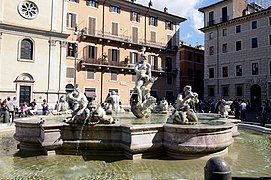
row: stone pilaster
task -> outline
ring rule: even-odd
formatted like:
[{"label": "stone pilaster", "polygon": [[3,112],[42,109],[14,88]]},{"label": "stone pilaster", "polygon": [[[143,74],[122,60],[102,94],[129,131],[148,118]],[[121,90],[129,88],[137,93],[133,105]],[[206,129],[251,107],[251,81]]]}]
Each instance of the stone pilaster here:
[{"label": "stone pilaster", "polygon": [[66,75],[66,67],[65,63],[66,59],[66,54],[67,42],[65,41],[60,41],[60,54],[59,75],[59,90],[60,92],[64,92],[65,91],[66,81],[65,83]]}]

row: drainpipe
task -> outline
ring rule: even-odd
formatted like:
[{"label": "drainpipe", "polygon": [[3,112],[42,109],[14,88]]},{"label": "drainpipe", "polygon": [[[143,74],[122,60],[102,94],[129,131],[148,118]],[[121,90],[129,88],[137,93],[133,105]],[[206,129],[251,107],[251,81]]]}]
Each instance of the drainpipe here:
[{"label": "drainpipe", "polygon": [[[106,0],[104,0],[103,4],[103,8],[102,23],[102,37],[104,37],[105,27],[104,28],[105,22],[105,6]],[[101,81],[100,92],[101,94],[100,99],[100,103],[104,102],[103,101],[103,74],[104,76],[103,68],[101,68]],[[104,51],[104,39],[102,39],[102,62],[104,59],[103,60],[104,56],[103,58]]]},{"label": "drainpipe", "polygon": [[221,94],[220,93],[220,89],[219,91],[220,87],[219,72],[220,72],[219,65],[219,47],[220,49],[219,44],[219,31],[218,26],[216,26],[217,34],[217,46],[216,44],[217,50],[217,60],[216,58],[217,62],[216,61],[217,69],[217,95]]}]

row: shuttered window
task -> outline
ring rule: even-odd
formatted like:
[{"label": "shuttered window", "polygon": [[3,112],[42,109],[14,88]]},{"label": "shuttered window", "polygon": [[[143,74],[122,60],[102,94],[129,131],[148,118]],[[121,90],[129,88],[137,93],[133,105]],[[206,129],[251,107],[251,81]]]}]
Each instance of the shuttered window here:
[{"label": "shuttered window", "polygon": [[72,13],[67,13],[67,22],[66,26],[69,28],[74,28],[76,25],[76,14]]},{"label": "shuttered window", "polygon": [[90,79],[94,80],[95,78],[94,73],[95,75],[95,70],[93,69],[87,69],[87,79]]},{"label": "shuttered window", "polygon": [[67,67],[66,70],[66,77],[69,78],[74,78],[74,68],[71,68]]},{"label": "shuttered window", "polygon": [[137,27],[133,27],[132,30],[132,42],[134,43],[138,43],[138,28]]},{"label": "shuttered window", "polygon": [[112,22],[112,35],[118,36],[118,23],[116,23]]},{"label": "shuttered window", "polygon": [[154,43],[156,43],[156,32],[152,31],[151,32],[151,40],[150,41]]},{"label": "shuttered window", "polygon": [[89,17],[88,33],[90,35],[95,35],[96,27],[96,19],[91,17]]},{"label": "shuttered window", "polygon": [[111,71],[111,80],[113,81],[117,81],[117,72],[115,71]]}]

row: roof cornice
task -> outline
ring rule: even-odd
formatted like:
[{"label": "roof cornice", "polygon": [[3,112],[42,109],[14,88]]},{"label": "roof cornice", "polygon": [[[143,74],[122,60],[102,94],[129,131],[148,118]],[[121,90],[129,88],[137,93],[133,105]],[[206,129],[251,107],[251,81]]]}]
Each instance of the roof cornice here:
[{"label": "roof cornice", "polygon": [[213,26],[209,26],[199,29],[199,30],[203,32],[213,29],[213,28],[217,28],[227,26],[233,24],[238,24],[238,23],[254,19],[260,17],[267,15],[267,14],[271,14],[271,8],[269,8],[258,12],[249,14],[244,16],[238,17],[225,22],[220,23],[212,25]]},{"label": "roof cornice", "polygon": [[151,8],[144,6],[140,4],[131,2],[127,0],[101,0],[99,1],[103,3],[105,2],[110,4],[111,3],[115,5],[117,5],[125,7],[132,10],[137,11],[143,15],[150,14],[148,15],[152,15],[160,19],[176,22],[174,23],[180,23],[185,21],[188,19],[179,16],[168,13]]}]

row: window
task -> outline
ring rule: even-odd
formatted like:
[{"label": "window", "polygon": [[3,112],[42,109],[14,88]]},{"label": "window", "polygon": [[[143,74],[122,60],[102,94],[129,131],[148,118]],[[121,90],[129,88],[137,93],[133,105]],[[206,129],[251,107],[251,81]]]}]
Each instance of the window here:
[{"label": "window", "polygon": [[271,74],[271,60],[269,63],[269,74]]},{"label": "window", "polygon": [[271,96],[271,83],[269,81],[268,86],[268,96]]},{"label": "window", "polygon": [[236,33],[240,33],[241,31],[241,25],[237,25],[236,28]]},{"label": "window", "polygon": [[173,22],[169,21],[166,21],[165,24],[165,29],[169,30],[173,30]]},{"label": "window", "polygon": [[67,56],[71,57],[75,57],[75,53],[77,50],[77,44],[75,43],[70,43],[69,41],[67,49]]},{"label": "window", "polygon": [[214,90],[214,87],[208,87],[208,96],[213,97],[215,93],[214,92],[215,88]]},{"label": "window", "polygon": [[157,26],[158,24],[158,19],[156,17],[150,16],[149,20],[149,24],[153,26]]},{"label": "window", "polygon": [[85,92],[84,92],[87,97],[96,97],[96,89],[94,88],[85,88]]},{"label": "window", "polygon": [[95,73],[95,70],[93,69],[87,69],[87,79],[91,79],[94,80],[95,79],[95,75],[94,77]]},{"label": "window", "polygon": [[150,62],[152,69],[157,69],[158,68],[157,65],[157,56],[153,55],[151,55],[150,58]]},{"label": "window", "polygon": [[226,22],[228,20],[227,11],[227,7],[223,7],[222,10],[222,17],[221,22]]},{"label": "window", "polygon": [[252,21],[252,29],[257,29],[257,21]]},{"label": "window", "polygon": [[113,81],[117,81],[117,72],[115,71],[111,71],[111,80]]},{"label": "window", "polygon": [[237,85],[236,88],[236,96],[240,96],[238,97],[243,96],[243,86],[239,85]]},{"label": "window", "polygon": [[114,12],[120,14],[120,7],[112,5],[110,7],[110,12]]},{"label": "window", "polygon": [[271,17],[269,17],[269,25],[271,25]]},{"label": "window", "polygon": [[118,61],[119,57],[119,51],[116,49],[111,49],[111,54],[110,58],[111,56],[111,61]]},{"label": "window", "polygon": [[87,0],[86,3],[87,6],[89,6],[93,7],[98,8],[98,0]]},{"label": "window", "polygon": [[227,44],[223,44],[222,47],[222,53],[226,53],[227,51]]},{"label": "window", "polygon": [[269,35],[269,45],[271,45],[271,35]]},{"label": "window", "polygon": [[112,88],[110,88],[109,91],[109,93],[112,93],[114,90],[118,95],[118,89]]},{"label": "window", "polygon": [[251,44],[252,48],[257,48],[258,47],[258,43],[257,38],[252,38],[252,42],[251,40],[252,46]]},{"label": "window", "polygon": [[88,45],[90,46],[86,46],[86,53],[85,51],[86,55],[85,57],[88,62],[88,60],[92,60],[92,61],[96,59],[97,57],[97,47],[93,46],[92,46]]},{"label": "window", "polygon": [[252,75],[258,75],[259,71],[258,67],[258,63],[252,63]]},{"label": "window", "polygon": [[229,96],[229,87],[227,86],[223,86],[222,89],[222,93],[224,97],[227,96]]},{"label": "window", "polygon": [[167,72],[171,72],[172,70],[172,58],[168,57],[166,57],[166,70]]},{"label": "window", "polygon": [[131,63],[134,64],[137,62],[138,62],[138,53],[134,52],[131,52],[130,54],[131,58],[129,59],[131,59]]},{"label": "window", "polygon": [[167,35],[167,43],[168,41],[167,46],[168,49],[172,49],[173,45],[172,35],[171,37],[171,35]]},{"label": "window", "polygon": [[21,45],[20,50],[20,59],[31,60],[33,60],[33,42],[29,39],[23,39],[21,42],[20,47]]},{"label": "window", "polygon": [[88,35],[95,35],[96,29],[96,18],[90,17],[89,16],[88,25]]},{"label": "window", "polygon": [[242,76],[242,65],[236,65],[236,76]]},{"label": "window", "polygon": [[69,28],[75,28],[76,26],[76,14],[72,13],[67,13],[67,22],[66,26]]},{"label": "window", "polygon": [[132,27],[132,42],[134,43],[138,43],[138,28],[136,27]]},{"label": "window", "polygon": [[111,34],[115,36],[118,36],[118,23],[112,22],[111,30]]},{"label": "window", "polygon": [[172,76],[167,76],[167,84],[171,85],[172,83]]},{"label": "window", "polygon": [[132,21],[139,22],[140,22],[140,14],[138,12],[132,11],[131,14],[130,20]]},{"label": "window", "polygon": [[201,58],[202,60],[201,55],[202,54],[197,54],[197,62],[200,63],[201,63]]},{"label": "window", "polygon": [[236,41],[236,51],[242,50],[241,49],[241,41]]},{"label": "window", "polygon": [[222,35],[225,36],[227,36],[227,29],[223,29],[222,31]]},{"label": "window", "polygon": [[210,12],[209,13],[209,19],[208,26],[214,25],[215,21],[214,23],[214,12],[212,11]]},{"label": "window", "polygon": [[153,43],[156,43],[156,32],[152,31],[151,32],[151,37],[150,41]]},{"label": "window", "polygon": [[213,38],[213,32],[210,32],[209,35],[209,40],[212,40]]},{"label": "window", "polygon": [[209,47],[209,55],[214,55],[214,46],[210,46],[212,47]]},{"label": "window", "polygon": [[226,66],[222,68],[222,77],[228,77],[228,67]]},{"label": "window", "polygon": [[189,80],[193,80],[193,69],[189,68],[188,69],[188,78]]},{"label": "window", "polygon": [[209,78],[214,78],[214,68],[209,68]]},{"label": "window", "polygon": [[79,0],[68,0],[71,2],[79,3]]},{"label": "window", "polygon": [[74,68],[67,67],[66,70],[66,78],[74,78]]}]

